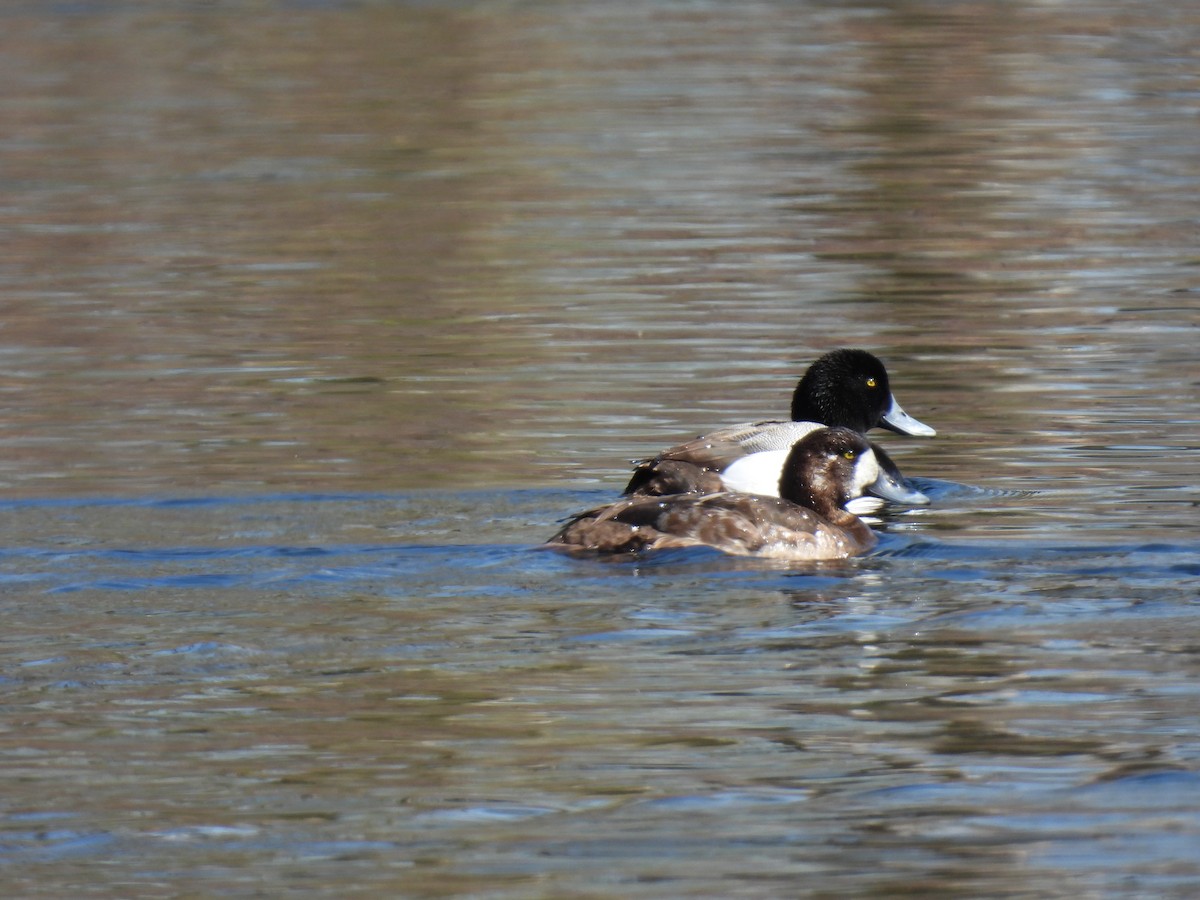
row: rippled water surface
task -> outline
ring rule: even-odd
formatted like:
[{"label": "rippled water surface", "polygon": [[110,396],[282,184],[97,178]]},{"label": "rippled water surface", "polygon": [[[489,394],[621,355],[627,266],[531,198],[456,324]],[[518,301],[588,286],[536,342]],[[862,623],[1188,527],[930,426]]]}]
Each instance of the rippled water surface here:
[{"label": "rippled water surface", "polygon": [[[0,894],[16,897],[1193,897],[1200,893],[1200,352],[1200,14],[1186,3],[661,3],[21,2],[0,11],[0,592]],[[865,346],[887,361],[900,402],[940,433],[932,440],[877,437],[934,503],[884,515],[878,552],[846,563],[778,564],[691,550],[637,560],[575,559],[537,547],[566,515],[617,494],[634,459],[713,426],[785,413],[792,385],[810,360],[833,346]]]}]

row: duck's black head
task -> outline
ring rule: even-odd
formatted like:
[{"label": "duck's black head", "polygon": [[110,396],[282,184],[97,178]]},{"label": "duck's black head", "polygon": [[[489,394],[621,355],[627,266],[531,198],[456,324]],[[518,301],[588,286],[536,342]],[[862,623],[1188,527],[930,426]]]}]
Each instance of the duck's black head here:
[{"label": "duck's black head", "polygon": [[902,434],[932,436],[934,430],[906,414],[892,395],[887,372],[882,362],[870,352],[858,349],[839,349],[823,355],[810,366],[798,384],[793,394],[791,416],[794,421],[813,421],[832,427],[837,426],[849,428],[861,434],[879,425]]}]

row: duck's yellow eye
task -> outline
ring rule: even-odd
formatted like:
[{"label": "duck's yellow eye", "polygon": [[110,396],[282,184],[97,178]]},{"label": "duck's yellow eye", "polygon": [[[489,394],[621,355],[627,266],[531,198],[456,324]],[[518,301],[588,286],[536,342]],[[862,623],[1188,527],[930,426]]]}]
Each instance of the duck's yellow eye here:
[{"label": "duck's yellow eye", "polygon": [[866,386],[869,388],[875,388],[877,385],[876,379],[870,376],[866,381]]},{"label": "duck's yellow eye", "polygon": [[847,450],[843,452],[843,457],[848,460],[852,460],[856,458],[856,452],[853,450]]}]

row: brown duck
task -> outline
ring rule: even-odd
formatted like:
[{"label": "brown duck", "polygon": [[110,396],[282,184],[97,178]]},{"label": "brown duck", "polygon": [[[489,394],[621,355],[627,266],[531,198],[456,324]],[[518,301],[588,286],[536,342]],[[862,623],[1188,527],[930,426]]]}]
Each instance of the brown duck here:
[{"label": "brown duck", "polygon": [[879,465],[870,444],[859,434],[845,427],[814,430],[794,444],[782,468],[777,497],[728,491],[657,496],[631,496],[575,516],[546,544],[554,548],[602,553],[633,553],[670,548],[708,546],[734,555],[793,560],[843,559],[871,550],[878,540],[869,527],[843,507],[879,479]]}]

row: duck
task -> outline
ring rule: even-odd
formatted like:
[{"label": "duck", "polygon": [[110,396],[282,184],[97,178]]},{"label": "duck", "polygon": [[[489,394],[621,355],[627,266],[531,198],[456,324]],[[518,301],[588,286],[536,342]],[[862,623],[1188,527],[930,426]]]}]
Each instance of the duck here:
[{"label": "duck", "polygon": [[[876,426],[907,436],[933,437],[937,431],[907,413],[893,395],[885,365],[868,350],[843,348],[827,352],[812,363],[796,385],[791,402],[791,421],[771,420],[738,424],[710,432],[666,450],[638,463],[623,493],[627,495],[662,496],[680,493],[707,493],[728,490],[777,496],[782,467],[796,441],[821,427],[846,427],[862,435]],[[880,482],[868,491],[875,497],[913,506],[929,505],[929,498],[909,483],[889,456],[877,444],[871,446],[880,468]],[[879,503],[858,504],[863,511]]]},{"label": "duck", "polygon": [[637,554],[671,548],[710,547],[731,555],[797,561],[845,559],[874,549],[878,536],[845,506],[879,480],[879,462],[868,440],[847,427],[821,428],[804,435],[790,448],[783,463],[776,496],[724,490],[707,493],[681,493],[664,496],[630,495],[574,516],[543,546],[571,551],[587,551],[599,554]]}]

